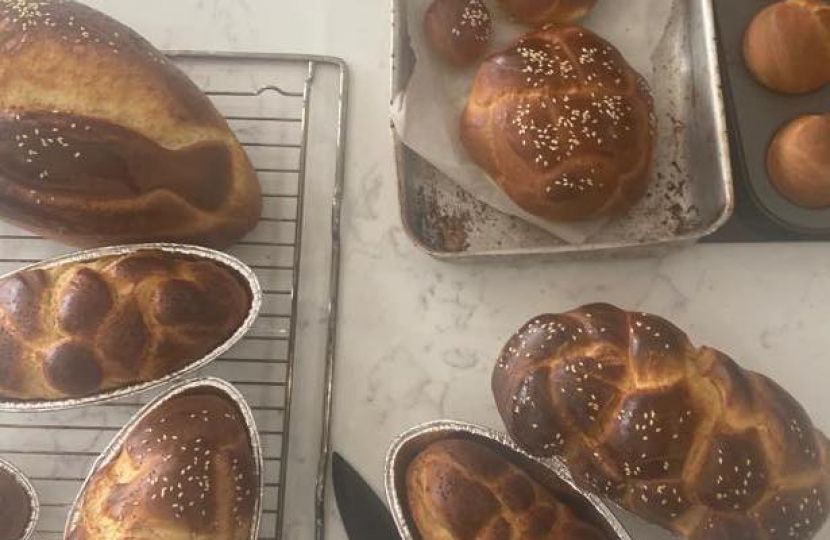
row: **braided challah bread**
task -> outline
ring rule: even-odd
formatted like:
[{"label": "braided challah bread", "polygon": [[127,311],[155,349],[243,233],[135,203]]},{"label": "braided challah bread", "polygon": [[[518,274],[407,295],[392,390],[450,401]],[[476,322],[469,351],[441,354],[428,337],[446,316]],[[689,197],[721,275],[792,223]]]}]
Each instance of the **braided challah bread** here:
[{"label": "braided challah bread", "polygon": [[221,392],[199,387],[171,397],[144,417],[128,432],[121,448],[110,461],[94,472],[73,511],[67,540],[250,540],[255,538],[259,510],[261,465],[253,449],[252,434],[237,404]]},{"label": "braided challah bread", "polygon": [[501,5],[515,18],[526,25],[538,27],[548,23],[569,23],[574,22],[588,14],[598,0],[500,0]]},{"label": "braided challah bread", "polygon": [[0,217],[42,235],[82,247],[168,241],[222,247],[230,245],[254,228],[260,218],[261,202],[259,183],[247,156],[226,122],[203,92],[160,52],[129,28],[99,12],[72,0],[0,0]]},{"label": "braided challah bread", "polygon": [[407,474],[407,496],[413,517],[423,540],[490,540],[511,538],[533,540],[603,540],[607,537],[597,528],[580,518],[565,504],[516,465],[482,444],[462,439],[450,439],[434,443],[417,456],[409,467]]},{"label": "braided challah bread", "polygon": [[686,334],[662,318],[647,314],[626,312],[607,304],[587,306],[566,314],[539,316],[528,323],[507,343],[493,374],[493,389],[497,406],[511,436],[525,449],[536,456],[559,456],[565,460],[577,481],[586,488],[611,499],[644,518],[692,540],[808,540],[823,526],[830,508],[830,445],[795,399],[768,378],[743,369],[720,351],[692,346]]},{"label": "braided challah bread", "polygon": [[157,379],[177,371],[198,360],[228,340],[244,322],[252,306],[252,293],[236,272],[215,261],[147,249],[132,255],[105,257],[88,262],[68,263],[46,269],[24,270],[0,281],[0,399],[7,401],[47,401],[84,397]]},{"label": "braided challah bread", "polygon": [[461,120],[461,137],[471,156],[521,208],[532,214],[550,220],[570,221],[590,219],[622,212],[640,199],[650,184],[655,122],[651,95],[643,78],[634,71],[616,49],[600,37],[583,28],[550,26],[521,38],[516,45],[487,59],[478,72],[470,98]]}]

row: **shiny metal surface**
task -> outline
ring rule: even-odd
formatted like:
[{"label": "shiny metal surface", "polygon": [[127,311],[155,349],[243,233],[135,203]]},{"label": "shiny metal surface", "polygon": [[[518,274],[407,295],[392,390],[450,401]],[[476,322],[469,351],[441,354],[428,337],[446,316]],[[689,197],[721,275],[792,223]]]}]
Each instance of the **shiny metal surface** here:
[{"label": "shiny metal surface", "polygon": [[18,539],[9,539],[12,540],[29,540],[33,538],[37,526],[40,513],[40,503],[35,489],[31,482],[22,472],[9,462],[0,459],[0,470],[9,474],[21,485],[30,498],[32,509],[28,526],[22,538]]},{"label": "shiny metal surface", "polygon": [[582,515],[588,518],[613,540],[632,540],[627,531],[601,499],[584,491],[576,485],[566,467],[558,459],[539,459],[523,451],[502,433],[472,424],[447,420],[439,420],[414,427],[399,436],[393,443],[387,455],[385,469],[385,485],[387,497],[393,516],[403,540],[421,540],[410,515],[406,498],[406,475],[409,464],[431,443],[450,438],[465,438],[487,445],[528,472],[533,469],[535,479],[553,491]]},{"label": "shiny metal surface", "polygon": [[[517,218],[500,213],[474,199],[432,166],[401,143],[393,127],[401,213],[405,231],[416,245],[438,259],[456,262],[533,257],[564,259],[649,253],[695,242],[719,229],[733,215],[734,199],[729,144],[712,0],[676,0],[677,10],[685,22],[686,39],[678,39],[661,49],[653,61],[659,78],[671,78],[675,88],[685,88],[688,95],[675,96],[672,89],[666,92],[665,100],[683,103],[683,115],[664,119],[679,126],[678,138],[687,137],[680,146],[684,147],[690,173],[685,182],[683,204],[695,209],[698,217],[678,219],[668,204],[658,213],[635,219],[617,218],[583,245],[569,244]],[[392,56],[391,95],[393,99],[405,89],[414,64],[414,54],[410,51],[404,0],[392,0]]]},{"label": "shiny metal surface", "polygon": [[96,460],[85,479],[68,515],[64,532],[64,536],[68,538],[79,517],[79,510],[83,504],[86,490],[96,473],[117,458],[123,448],[123,444],[130,435],[137,424],[141,422],[148,414],[168,401],[185,392],[197,389],[209,389],[216,390],[225,395],[236,404],[246,423],[251,442],[251,447],[257,467],[256,473],[261,481],[255,508],[255,514],[251,531],[250,540],[258,540],[261,516],[263,487],[264,477],[263,472],[264,468],[261,442],[252,411],[242,395],[230,384],[225,381],[214,378],[203,378],[184,382],[170,389],[143,407],[117,434]]},{"label": "shiny metal surface", "polygon": [[349,540],[401,540],[395,523],[386,505],[355,469],[339,454],[333,453],[332,475],[335,497],[340,515],[347,533]]}]

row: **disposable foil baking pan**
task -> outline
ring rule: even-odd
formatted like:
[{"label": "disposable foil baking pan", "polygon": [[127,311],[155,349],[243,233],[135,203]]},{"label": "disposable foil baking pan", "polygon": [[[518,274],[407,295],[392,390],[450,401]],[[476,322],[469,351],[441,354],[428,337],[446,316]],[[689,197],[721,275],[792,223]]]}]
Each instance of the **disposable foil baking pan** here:
[{"label": "disposable foil baking pan", "polygon": [[[661,192],[648,195],[652,200],[637,213],[614,218],[583,244],[570,244],[516,217],[506,215],[478,201],[421,157],[404,145],[392,126],[399,191],[399,201],[404,229],[414,243],[431,255],[442,260],[461,261],[504,258],[510,260],[531,256],[547,258],[566,258],[661,251],[669,247],[691,244],[713,233],[729,220],[734,210],[733,180],[718,48],[712,0],[665,0],[674,2],[674,16],[678,21],[653,57],[654,79],[665,82],[665,88],[653,88],[657,105],[658,129],[670,143],[672,155],[667,168],[657,174],[673,176]],[[406,20],[406,0],[392,0],[392,55],[391,96],[394,101],[406,88],[415,63]],[[687,173],[675,175],[672,164],[682,162]],[[610,10],[617,3],[607,2]]]},{"label": "disposable foil baking pan", "polygon": [[166,384],[204,367],[226,352],[248,332],[256,320],[262,304],[262,290],[256,275],[248,266],[232,256],[213,250],[201,247],[166,243],[149,243],[92,249],[62,256],[33,264],[0,277],[1,280],[20,272],[39,269],[47,269],[67,264],[88,262],[100,258],[128,255],[148,251],[159,251],[213,261],[230,269],[240,276],[249,289],[251,296],[251,304],[244,322],[228,340],[203,357],[193,361],[181,369],[155,380],[112,390],[81,398],[36,401],[6,400],[0,399],[0,412],[42,412],[64,410],[116,400]]},{"label": "disposable foil baking pan", "polygon": [[582,490],[576,485],[566,467],[556,458],[539,459],[522,450],[505,435],[499,432],[471,424],[447,420],[441,420],[416,426],[399,436],[393,443],[387,455],[385,467],[385,486],[387,498],[396,524],[403,540],[421,540],[411,516],[407,499],[406,479],[408,467],[418,455],[430,445],[441,440],[461,438],[481,443],[496,451],[527,472],[538,482],[552,491],[578,515],[604,532],[607,538],[617,540],[632,540],[627,531],[605,504],[597,497]]},{"label": "disposable foil baking pan", "polygon": [[10,539],[13,540],[30,540],[33,536],[38,522],[40,511],[40,503],[35,488],[26,476],[22,472],[9,462],[0,459],[0,470],[12,476],[28,495],[31,505],[31,513],[27,527],[21,539]]},{"label": "disposable foil baking pan", "polygon": [[257,494],[251,532],[250,540],[258,540],[262,506],[262,495],[264,488],[264,463],[260,438],[251,409],[240,392],[231,384],[221,379],[208,377],[190,380],[173,387],[144,406],[118,433],[93,464],[70,510],[65,526],[64,537],[68,539],[79,518],[79,510],[83,504],[86,491],[96,473],[118,457],[125,441],[138,423],[154,410],[176,396],[192,390],[206,389],[217,391],[230,399],[238,408],[246,424],[250,439],[260,485]]}]

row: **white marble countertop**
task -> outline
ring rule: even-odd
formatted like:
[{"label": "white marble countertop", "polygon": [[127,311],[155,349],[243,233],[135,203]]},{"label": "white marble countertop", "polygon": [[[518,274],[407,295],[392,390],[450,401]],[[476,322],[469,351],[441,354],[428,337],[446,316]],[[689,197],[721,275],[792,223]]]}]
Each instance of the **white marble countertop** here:
[{"label": "white marble countertop", "polygon": [[[128,23],[162,48],[296,52],[336,55],[345,59],[352,73],[341,324],[334,444],[381,492],[383,459],[392,437],[416,423],[446,417],[500,427],[489,389],[490,372],[498,350],[519,325],[540,312],[565,310],[590,301],[609,301],[630,308],[661,313],[689,331],[694,341],[720,347],[746,366],[774,377],[800,400],[820,427],[830,431],[830,412],[827,397],[830,302],[830,250],[825,246],[700,246],[657,259],[510,265],[452,266],[432,260],[412,246],[400,227],[388,121],[389,10],[387,0],[132,0],[88,0],[92,4]],[[346,539],[335,517],[327,535],[332,540]],[[818,538],[830,540],[827,529]]]}]

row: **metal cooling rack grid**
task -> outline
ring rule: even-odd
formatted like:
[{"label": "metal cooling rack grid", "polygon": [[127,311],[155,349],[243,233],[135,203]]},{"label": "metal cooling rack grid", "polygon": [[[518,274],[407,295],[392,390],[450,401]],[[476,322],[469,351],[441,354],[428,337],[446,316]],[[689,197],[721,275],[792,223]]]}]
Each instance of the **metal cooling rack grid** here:
[{"label": "metal cooling rack grid", "polygon": [[[322,505],[324,500],[328,458],[339,270],[340,211],[344,173],[347,67],[338,59],[288,55],[174,52],[169,55],[204,89],[237,133],[258,172],[263,189],[264,207],[261,225],[230,252],[249,264],[262,282],[264,293],[262,314],[250,333],[238,346],[199,374],[224,378],[237,386],[252,406],[262,440],[265,460],[265,487],[260,540],[281,540],[284,528],[290,430],[301,289],[300,269],[304,260],[304,227],[307,201],[306,184],[310,159],[308,153],[310,141],[320,129],[329,131],[316,146],[314,160],[321,160],[321,143],[331,163],[325,170],[330,189],[331,214],[328,231],[318,233],[330,246],[312,248],[318,255],[324,251],[327,257],[311,256],[316,262],[327,260],[324,300],[325,357],[303,359],[322,366],[322,406],[322,426],[310,436],[319,436],[320,451],[316,491],[306,500],[309,507],[316,497],[314,526],[319,538],[323,533]],[[21,468],[32,479],[41,500],[42,510],[36,538],[44,540],[62,539],[65,517],[91,464],[106,444],[140,407],[158,392],[150,392],[115,402],[72,411],[36,414],[0,414],[0,455]],[[0,224],[0,274],[70,250],[65,246],[50,242],[5,224]],[[327,103],[323,126],[312,121],[312,103]],[[323,82],[321,73],[330,72]]]}]

